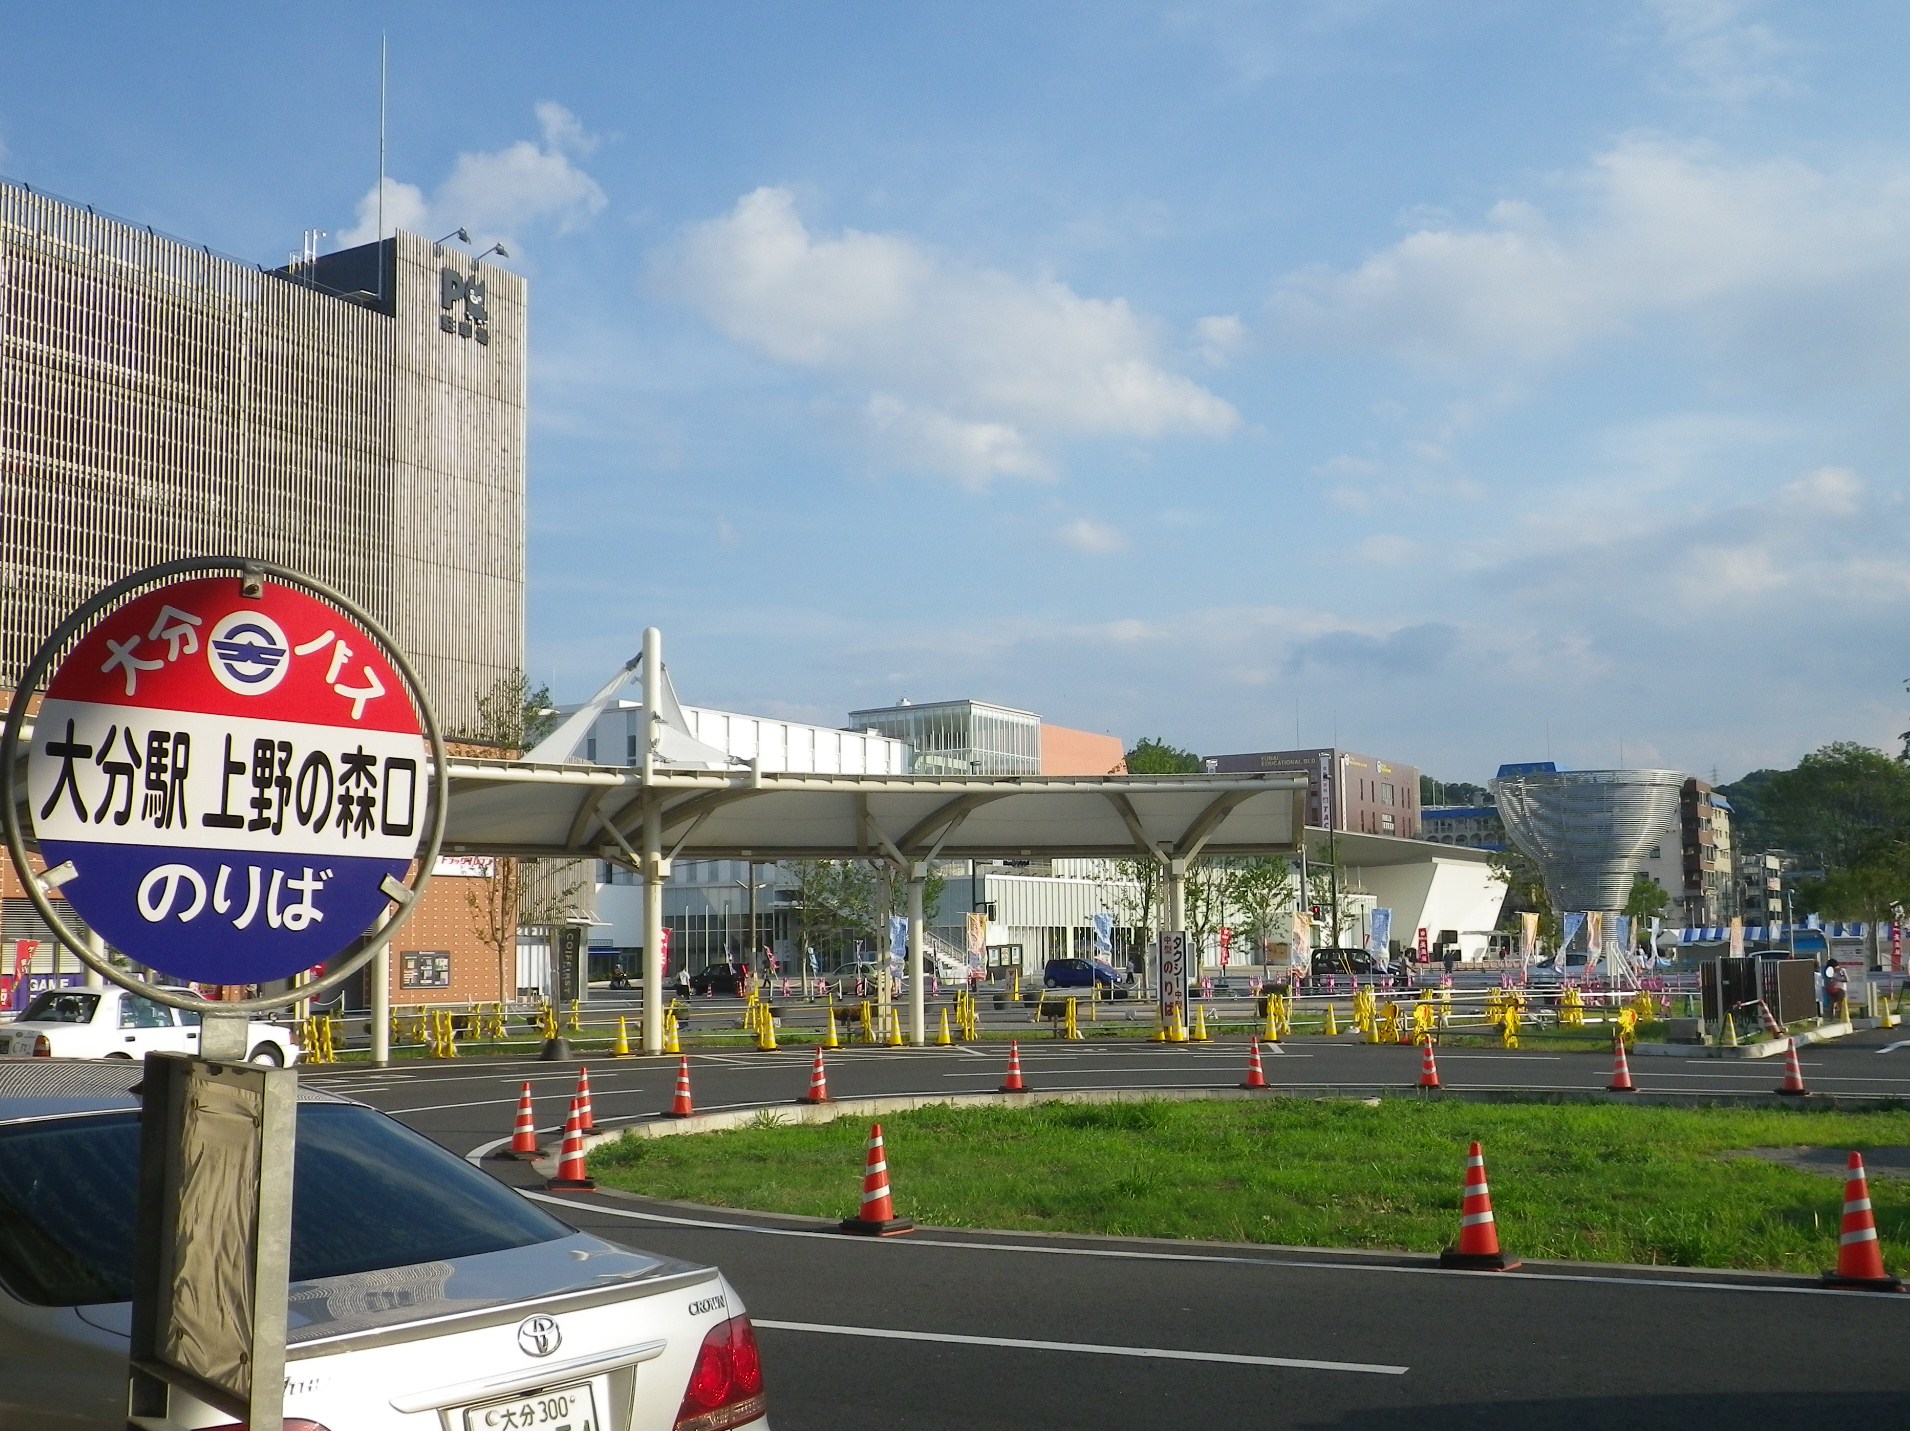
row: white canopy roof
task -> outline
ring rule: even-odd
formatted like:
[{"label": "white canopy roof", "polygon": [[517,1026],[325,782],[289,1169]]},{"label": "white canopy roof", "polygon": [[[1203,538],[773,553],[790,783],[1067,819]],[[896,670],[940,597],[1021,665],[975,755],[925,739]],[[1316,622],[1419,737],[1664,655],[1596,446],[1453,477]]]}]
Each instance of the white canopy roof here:
[{"label": "white canopy roof", "polygon": [[647,805],[662,806],[663,856],[690,859],[928,858],[1101,857],[1294,854],[1303,824],[1304,777],[1290,774],[1068,777],[867,776],[743,771],[657,771],[647,789],[635,768],[459,759],[451,762],[449,808],[443,847],[447,853],[631,861]]}]

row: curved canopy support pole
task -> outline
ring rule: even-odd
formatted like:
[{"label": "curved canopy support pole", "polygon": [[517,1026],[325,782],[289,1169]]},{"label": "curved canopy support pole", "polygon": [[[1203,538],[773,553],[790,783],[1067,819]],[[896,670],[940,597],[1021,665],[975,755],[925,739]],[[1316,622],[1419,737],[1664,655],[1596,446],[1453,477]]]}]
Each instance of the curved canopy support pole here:
[{"label": "curved canopy support pole", "polygon": [[926,1045],[925,979],[924,975],[925,913],[925,884],[929,870],[928,862],[923,861],[910,863],[907,868],[907,915],[908,923],[907,964],[910,1031],[909,1038],[912,1045],[919,1047]]},{"label": "curved canopy support pole", "polygon": [[658,628],[648,627],[643,632],[640,662],[643,681],[643,703],[640,728],[641,775],[645,798],[642,822],[641,875],[644,890],[643,907],[644,934],[643,961],[642,1044],[645,1055],[661,1055],[664,1041],[663,912],[663,881],[668,868],[662,852],[662,802],[654,787],[656,773],[657,705],[661,689],[661,637]]}]

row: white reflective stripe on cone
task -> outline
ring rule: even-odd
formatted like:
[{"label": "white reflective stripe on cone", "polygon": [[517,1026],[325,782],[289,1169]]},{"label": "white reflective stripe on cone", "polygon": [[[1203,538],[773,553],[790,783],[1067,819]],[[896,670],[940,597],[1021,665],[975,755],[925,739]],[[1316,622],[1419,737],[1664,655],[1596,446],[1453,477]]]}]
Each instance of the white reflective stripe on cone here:
[{"label": "white reflective stripe on cone", "polygon": [[1481,1213],[1469,1214],[1462,1217],[1462,1226],[1480,1225],[1494,1222],[1493,1212],[1487,1211]]},{"label": "white reflective stripe on cone", "polygon": [[1878,1240],[1878,1233],[1875,1227],[1841,1234],[1840,1245],[1847,1245],[1861,1242]]},{"label": "white reflective stripe on cone", "polygon": [[1846,1215],[1854,1212],[1871,1210],[1872,1205],[1869,1199],[1865,1197],[1845,1202],[1844,1211]]}]

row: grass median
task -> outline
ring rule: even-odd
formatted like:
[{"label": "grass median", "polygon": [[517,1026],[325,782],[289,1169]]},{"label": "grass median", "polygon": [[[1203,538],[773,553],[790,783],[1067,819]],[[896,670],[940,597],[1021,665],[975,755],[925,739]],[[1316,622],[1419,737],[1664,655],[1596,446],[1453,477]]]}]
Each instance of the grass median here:
[{"label": "grass median", "polygon": [[[1484,1143],[1501,1241],[1514,1256],[1816,1273],[1834,1264],[1841,1213],[1842,1173],[1816,1173],[1744,1155],[1743,1150],[1810,1146],[1860,1150],[1910,1145],[1910,1111],[1722,1110],[1632,1106],[1488,1105],[1403,1099],[1379,1103],[1277,1099],[1264,1102],[1051,1104],[1022,1109],[935,1107],[882,1120],[897,1213],[928,1225],[1434,1252],[1455,1240],[1466,1144]],[[592,1152],[590,1171],[606,1187],[703,1204],[836,1218],[854,1213],[859,1198],[866,1121],[778,1127],[766,1113],[762,1126],[706,1135],[620,1140]],[[1910,1263],[1910,1183],[1873,1178],[1870,1187],[1886,1260],[1895,1271]]]}]

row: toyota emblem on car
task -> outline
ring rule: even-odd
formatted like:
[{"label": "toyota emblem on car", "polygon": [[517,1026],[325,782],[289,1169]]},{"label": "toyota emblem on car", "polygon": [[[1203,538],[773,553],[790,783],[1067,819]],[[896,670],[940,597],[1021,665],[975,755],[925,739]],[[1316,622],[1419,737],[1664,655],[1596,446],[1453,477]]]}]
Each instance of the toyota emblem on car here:
[{"label": "toyota emblem on car", "polygon": [[539,1314],[526,1319],[518,1328],[517,1337],[521,1349],[529,1356],[538,1357],[548,1356],[557,1350],[561,1344],[562,1336],[556,1320],[549,1316]]}]

